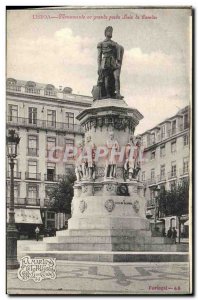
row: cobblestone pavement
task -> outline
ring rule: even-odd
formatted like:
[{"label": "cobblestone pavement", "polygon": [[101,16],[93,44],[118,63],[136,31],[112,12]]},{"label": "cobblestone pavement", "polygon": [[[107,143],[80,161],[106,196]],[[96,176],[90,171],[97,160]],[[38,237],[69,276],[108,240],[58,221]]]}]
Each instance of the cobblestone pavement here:
[{"label": "cobblestone pavement", "polygon": [[40,283],[36,283],[32,280],[25,282],[22,281],[17,278],[17,270],[7,270],[7,293],[12,294],[97,294],[188,294],[190,289],[189,278],[189,263],[106,263],[57,261],[57,278],[53,280],[51,279],[43,279]]}]

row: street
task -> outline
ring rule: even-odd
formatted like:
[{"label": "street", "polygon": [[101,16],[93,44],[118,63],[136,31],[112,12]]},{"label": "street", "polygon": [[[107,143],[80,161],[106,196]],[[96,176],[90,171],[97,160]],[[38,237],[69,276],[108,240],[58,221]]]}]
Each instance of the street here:
[{"label": "street", "polygon": [[17,278],[17,270],[7,270],[7,293],[10,294],[84,294],[165,294],[188,294],[190,289],[189,276],[189,263],[176,263],[105,263],[57,261],[57,275],[56,279],[44,279],[39,283],[35,283],[32,279],[24,282]]}]

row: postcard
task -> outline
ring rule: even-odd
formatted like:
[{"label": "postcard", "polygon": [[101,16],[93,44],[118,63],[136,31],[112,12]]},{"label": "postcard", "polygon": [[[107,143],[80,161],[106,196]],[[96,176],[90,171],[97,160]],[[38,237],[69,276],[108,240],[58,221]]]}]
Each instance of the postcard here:
[{"label": "postcard", "polygon": [[170,7],[88,6],[26,7],[7,7],[6,12],[6,118],[6,201],[7,213],[6,236],[6,268],[7,282],[6,293],[11,295],[189,295],[193,293],[192,278],[192,150],[192,7]]}]

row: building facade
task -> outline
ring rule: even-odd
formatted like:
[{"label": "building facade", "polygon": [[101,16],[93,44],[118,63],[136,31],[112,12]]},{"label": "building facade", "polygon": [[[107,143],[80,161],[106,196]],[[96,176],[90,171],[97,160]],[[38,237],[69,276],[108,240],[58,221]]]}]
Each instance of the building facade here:
[{"label": "building facade", "polygon": [[[19,227],[26,223],[26,228],[42,222],[44,227],[60,227],[64,225],[64,217],[62,213],[58,215],[48,210],[49,202],[47,191],[52,185],[57,183],[61,176],[65,175],[71,167],[73,169],[73,160],[62,160],[60,152],[64,153],[64,149],[68,146],[78,145],[82,141],[83,135],[83,131],[75,117],[84,109],[91,106],[92,98],[87,96],[73,94],[71,87],[57,88],[51,84],[42,84],[31,81],[23,81],[12,78],[8,78],[6,84],[7,108],[6,117],[7,129],[15,129],[20,137],[20,142],[18,148],[18,155],[15,161],[15,167],[14,171],[15,183],[14,189],[15,199],[15,218]],[[7,160],[7,197],[7,205],[9,205],[10,185],[10,175],[9,164]],[[61,150],[52,154],[55,155],[53,161],[49,156],[49,150],[58,146]]]},{"label": "building facade", "polygon": [[[183,109],[179,110],[177,114],[167,119],[151,129],[141,134],[144,151],[141,174],[141,180],[143,181],[145,189],[144,190],[145,196],[147,200],[147,213],[148,217],[154,217],[156,206],[155,199],[156,193],[155,189],[158,184],[160,188],[164,188],[167,190],[172,188],[182,180],[187,180],[189,177],[190,141],[189,120],[190,119],[189,112],[189,105]],[[165,224],[166,232],[169,227],[175,227],[178,229],[177,217],[171,216],[166,218]],[[184,222],[188,216],[184,216]]]}]

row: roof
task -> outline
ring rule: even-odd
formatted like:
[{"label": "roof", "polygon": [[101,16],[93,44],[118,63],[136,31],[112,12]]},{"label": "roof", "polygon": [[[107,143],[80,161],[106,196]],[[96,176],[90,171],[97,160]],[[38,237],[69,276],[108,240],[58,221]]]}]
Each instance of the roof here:
[{"label": "roof", "polygon": [[188,111],[189,111],[189,106],[190,105],[186,106],[178,111],[176,114],[168,118],[167,118],[161,122],[159,123],[155,126],[150,129],[149,129],[139,135],[141,136],[152,131],[156,129],[162,125],[168,122],[177,117],[179,117],[179,115],[183,114]]}]

